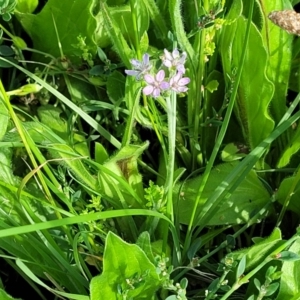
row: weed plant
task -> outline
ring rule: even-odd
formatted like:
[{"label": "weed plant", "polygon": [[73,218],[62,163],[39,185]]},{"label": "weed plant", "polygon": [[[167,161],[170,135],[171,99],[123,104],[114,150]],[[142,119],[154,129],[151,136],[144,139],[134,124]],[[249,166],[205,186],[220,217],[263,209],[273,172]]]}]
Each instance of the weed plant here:
[{"label": "weed plant", "polygon": [[[46,300],[50,292],[54,299],[100,300],[139,299],[163,300],[188,299],[259,299],[300,300],[300,232],[298,226],[300,211],[300,160],[299,91],[300,15],[294,12],[299,0],[84,0],[2,0],[0,4],[1,21],[0,70],[0,257],[22,277],[41,299]],[[0,286],[0,299],[13,299],[5,292],[7,275],[0,273],[3,282]],[[11,292],[12,296],[28,300],[33,297]]]}]

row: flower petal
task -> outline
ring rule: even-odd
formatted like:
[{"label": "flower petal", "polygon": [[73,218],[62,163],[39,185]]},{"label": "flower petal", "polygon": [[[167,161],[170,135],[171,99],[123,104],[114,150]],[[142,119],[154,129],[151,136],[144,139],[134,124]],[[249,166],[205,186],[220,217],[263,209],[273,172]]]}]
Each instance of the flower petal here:
[{"label": "flower petal", "polygon": [[145,53],[143,56],[143,63],[145,66],[149,64],[149,54]]},{"label": "flower petal", "polygon": [[190,81],[190,78],[186,77],[183,77],[185,78],[181,78],[178,82],[178,85],[181,86],[187,85]]},{"label": "flower petal", "polygon": [[148,95],[152,94],[154,87],[150,85],[151,86],[147,86],[143,88],[143,91],[144,95]]},{"label": "flower petal", "polygon": [[160,89],[156,88],[152,91],[154,92],[152,93],[154,98],[156,98],[156,97],[160,96]]},{"label": "flower petal", "polygon": [[144,80],[149,84],[153,84],[155,81],[154,77],[152,75],[148,74],[147,74],[145,75],[144,76]]},{"label": "flower petal", "polygon": [[180,56],[178,49],[174,49],[172,52],[173,59],[179,58]]},{"label": "flower petal", "polygon": [[177,71],[183,74],[185,73],[185,68],[183,64],[178,64],[177,67]]},{"label": "flower petal", "polygon": [[138,71],[134,70],[125,70],[125,73],[130,76],[136,76],[140,73]]},{"label": "flower petal", "polygon": [[160,70],[156,75],[156,81],[158,82],[162,82],[165,76],[165,74],[164,70]]},{"label": "flower petal", "polygon": [[184,64],[187,57],[187,56],[186,52],[183,52],[182,55],[179,60],[179,63]]},{"label": "flower petal", "polygon": [[173,82],[176,83],[179,81],[182,76],[182,73],[180,72],[176,72],[178,73],[174,76],[173,77]]},{"label": "flower petal", "polygon": [[173,59],[172,55],[171,54],[168,50],[164,49],[164,54],[166,59],[172,61]]},{"label": "flower petal", "polygon": [[185,92],[189,89],[187,87],[183,86],[178,86],[177,89],[178,92]]},{"label": "flower petal", "polygon": [[163,60],[163,63],[166,67],[171,68],[172,66],[172,62],[169,60],[165,60],[167,59]]},{"label": "flower petal", "polygon": [[170,85],[168,82],[164,81],[159,85],[160,87],[160,89],[165,90],[169,89]]},{"label": "flower petal", "polygon": [[139,69],[142,67],[142,64],[139,60],[135,59],[131,59],[130,62],[134,68]]}]

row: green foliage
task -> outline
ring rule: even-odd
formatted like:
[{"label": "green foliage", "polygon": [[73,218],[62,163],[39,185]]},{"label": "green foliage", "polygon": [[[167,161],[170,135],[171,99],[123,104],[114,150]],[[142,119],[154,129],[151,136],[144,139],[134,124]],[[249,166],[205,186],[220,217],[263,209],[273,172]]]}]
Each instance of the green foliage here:
[{"label": "green foliage", "polygon": [[13,299],[17,300],[17,299],[10,296],[2,289],[0,289],[0,298],[3,300],[15,300]]},{"label": "green foliage", "polygon": [[[77,39],[80,36],[84,37],[86,46],[94,56],[96,52],[96,45],[93,38],[94,31],[97,23],[91,12],[93,1],[91,0],[85,3],[83,8],[81,1],[68,1],[49,0],[39,14],[24,13],[20,14],[16,13],[19,20],[23,27],[33,40],[35,49],[48,53],[57,58],[61,56],[61,49],[63,54],[76,62],[78,62],[81,55],[80,49],[76,49]],[[57,26],[58,31],[54,30]]]},{"label": "green foliage", "polygon": [[[274,123],[269,114],[268,109],[273,93],[273,85],[266,75],[267,63],[267,54],[264,46],[262,36],[252,23],[249,35],[249,46],[246,55],[247,58],[244,63],[244,67],[238,91],[238,96],[235,105],[235,112],[242,130],[244,138],[251,149],[258,145],[262,140],[268,136],[274,127]],[[236,15],[236,21],[228,26],[224,26],[222,33],[220,49],[221,49],[222,62],[224,67],[224,71],[234,80],[235,72],[234,72],[239,64],[239,60],[243,49],[243,37],[246,31],[246,21],[243,16]],[[238,13],[234,6],[232,9]],[[232,18],[234,13],[229,16]],[[259,130],[264,127],[264,130]]]},{"label": "green foliage", "polygon": [[150,299],[154,293],[161,285],[161,281],[156,271],[156,267],[148,258],[143,250],[136,245],[127,243],[113,233],[108,233],[106,241],[106,246],[104,251],[103,274],[93,278],[91,282],[91,300],[106,297],[110,299],[122,299],[127,298]]},{"label": "green foliage", "polygon": [[[254,171],[251,171],[239,185],[229,198],[222,202],[217,212],[211,216],[208,224],[211,225],[238,224],[248,222],[251,217],[270,201],[270,195],[259,180]],[[178,200],[175,206],[175,211],[178,211],[178,217],[180,222],[187,225],[191,217],[191,215],[199,185],[202,179],[200,176],[176,185],[174,191],[174,198]],[[234,170],[235,165],[233,162],[216,166],[211,172],[199,203],[196,214],[200,212],[205,202],[216,189],[219,186],[226,185],[225,177]],[[180,195],[179,200],[176,196],[182,183],[183,184],[182,188],[180,190]]]},{"label": "green foliage", "polygon": [[[300,276],[299,269],[300,261],[298,260],[296,261],[284,261],[282,268],[282,274],[280,278],[280,288],[279,293],[277,296],[277,300],[281,299],[285,300],[290,299],[296,299],[300,296],[299,277]],[[293,245],[288,250],[299,255],[300,253],[300,241],[298,240],[293,243]]]},{"label": "green foliage", "polygon": [[[0,257],[10,264],[36,291],[43,300],[43,288],[64,299],[199,299],[299,299],[299,232],[292,236],[300,215],[299,202],[299,95],[294,99],[288,89],[299,92],[299,41],[268,19],[268,14],[275,10],[290,9],[299,2],[286,0],[190,1],[171,0],[43,1],[3,0],[0,4],[2,17],[6,22],[1,22],[0,70]],[[140,78],[131,77],[132,69],[143,74]],[[10,299],[1,285],[0,297]],[[164,76],[164,83],[155,75],[159,69]],[[177,69],[186,71],[178,82]]]}]

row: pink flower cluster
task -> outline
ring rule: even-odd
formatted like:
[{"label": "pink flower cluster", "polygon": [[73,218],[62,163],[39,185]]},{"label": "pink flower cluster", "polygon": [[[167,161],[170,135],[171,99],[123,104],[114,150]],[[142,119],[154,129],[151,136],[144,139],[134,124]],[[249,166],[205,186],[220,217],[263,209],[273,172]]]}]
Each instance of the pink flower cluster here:
[{"label": "pink flower cluster", "polygon": [[172,75],[169,80],[165,80],[165,70],[159,70],[156,75],[151,75],[149,72],[152,67],[149,60],[149,56],[147,53],[143,55],[143,60],[139,61],[135,59],[132,59],[131,62],[133,70],[125,70],[126,75],[135,76],[137,80],[143,78],[148,85],[143,89],[143,93],[148,96],[152,96],[156,98],[160,96],[161,92],[173,90],[177,93],[182,93],[187,91],[189,89],[185,86],[191,81],[188,77],[182,77],[185,72],[184,64],[187,56],[184,51],[181,56],[177,49],[173,50],[171,53],[165,49],[164,51],[164,55],[161,57],[163,65],[167,67]]}]

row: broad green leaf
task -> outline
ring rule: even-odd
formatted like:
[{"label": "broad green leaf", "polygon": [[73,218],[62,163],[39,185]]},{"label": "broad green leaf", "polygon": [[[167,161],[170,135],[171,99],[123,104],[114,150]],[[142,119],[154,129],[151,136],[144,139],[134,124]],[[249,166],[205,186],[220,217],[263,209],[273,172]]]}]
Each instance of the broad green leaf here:
[{"label": "broad green leaf", "polygon": [[[6,293],[3,289],[0,289],[0,299],[3,300],[15,300],[13,299],[17,300],[17,299],[12,297]],[[20,298],[19,300],[21,300]]]},{"label": "broad green leaf", "polygon": [[145,232],[141,233],[137,240],[136,244],[142,249],[150,261],[150,263],[151,261],[154,265],[155,261],[151,245],[149,232]]},{"label": "broad green leaf", "polygon": [[124,299],[121,294],[128,291],[127,297],[134,299],[150,299],[161,284],[159,277],[156,271],[156,266],[152,264],[143,250],[136,245],[127,243],[110,231],[107,236],[103,259],[103,270],[102,274],[92,279],[90,286],[91,300],[106,299],[115,300]]},{"label": "broad green leaf", "polygon": [[247,147],[245,145],[237,143],[228,143],[224,148],[221,153],[221,157],[224,162],[228,162],[241,159],[247,155],[248,151]]},{"label": "broad green leaf", "polygon": [[[117,28],[113,29],[118,31],[127,41],[135,41],[134,28],[132,22],[132,17],[131,10],[129,5],[123,5],[121,6],[105,6],[106,12],[105,12],[100,9],[96,17],[97,22],[97,26],[95,34],[95,41],[99,47],[104,48],[112,44],[112,41],[110,37],[111,33],[107,29],[106,24],[108,15],[107,17],[107,12],[111,18],[110,20]],[[144,6],[143,1],[136,1],[135,4],[138,11],[138,18],[137,22],[140,38],[142,37],[143,33],[147,31],[149,27],[149,17],[147,12]]]},{"label": "broad green leaf", "polygon": [[293,131],[292,136],[286,143],[284,148],[282,152],[280,155],[277,165],[278,168],[281,168],[289,164],[292,157],[295,154],[299,151],[300,147],[300,127],[299,125],[295,131]]},{"label": "broad green leaf", "polygon": [[[273,85],[267,77],[266,74],[268,56],[264,46],[262,36],[255,26],[251,24],[248,47],[246,51],[246,57],[238,91],[238,95],[235,106],[235,113],[242,128],[244,137],[252,149],[271,133],[274,123],[269,114],[268,109],[273,93]],[[241,16],[233,23],[223,28],[220,48],[224,70],[234,81],[234,71],[240,64],[239,60],[242,55],[244,37],[246,33],[247,20]]]},{"label": "broad green leaf", "polygon": [[[46,52],[56,57],[60,57],[61,55],[58,42],[58,38],[62,47],[63,54],[69,58],[77,62],[80,62],[81,51],[74,46],[78,44],[77,37],[82,36],[85,40],[86,45],[90,52],[94,55],[97,49],[93,37],[96,27],[96,21],[91,11],[94,0],[49,0],[38,14],[22,13],[15,13],[21,24],[33,41],[35,49]],[[58,37],[57,35],[55,29],[55,23],[58,31]]]},{"label": "broad green leaf", "polygon": [[168,28],[165,20],[161,10],[159,9],[158,4],[154,1],[156,0],[143,0],[149,14],[150,18],[153,23],[153,25],[154,31],[157,37],[163,41],[166,46],[168,43],[167,34],[168,36]]},{"label": "broad green leaf", "polygon": [[278,123],[286,111],[286,97],[288,86],[288,80],[290,73],[292,50],[292,46],[293,36],[289,34],[278,26],[272,23],[267,17],[270,12],[275,10],[292,9],[291,5],[289,0],[277,0],[269,1],[263,0],[261,3],[262,11],[265,19],[265,23],[262,32],[263,42],[269,54],[269,58],[266,60],[267,66],[267,75],[274,85],[274,92],[270,108],[273,117],[276,123]]},{"label": "broad green leaf", "polygon": [[[282,273],[280,283],[280,288],[279,293],[276,299],[278,300],[282,300],[299,299],[300,291],[300,284],[299,286],[300,278],[300,262],[299,260],[297,261],[287,261],[283,262],[282,269],[281,268]],[[300,241],[298,238],[289,249],[289,251],[291,251],[299,255],[300,255]],[[294,298],[297,294],[298,298]]]},{"label": "broad green leaf", "polygon": [[95,142],[95,161],[98,163],[103,164],[109,157],[109,156],[106,150],[103,145],[97,142]]},{"label": "broad green leaf", "polygon": [[249,248],[236,251],[235,251],[230,254],[229,255],[235,260],[241,260],[244,255],[246,257],[246,261],[245,272],[247,273],[259,264],[266,259],[266,257],[272,253],[279,245],[283,243],[281,233],[279,229],[280,228],[276,228],[269,237],[265,238],[260,242],[254,245]]},{"label": "broad green leaf", "polygon": [[[223,202],[217,213],[212,217],[207,225],[239,224],[247,222],[251,216],[266,204],[270,198],[269,194],[262,184],[253,169],[246,177],[233,193],[230,198]],[[178,212],[179,221],[184,224],[189,224],[190,219],[193,210],[194,204],[201,180],[202,180],[201,176],[183,182],[183,186],[180,192],[180,196],[178,201],[178,196],[179,188],[182,183],[175,185],[174,192],[174,198],[176,202],[174,205],[174,210]],[[216,166],[212,171],[210,175],[206,186],[204,189],[197,211],[196,215],[199,214],[206,200],[213,194],[217,187],[222,185],[222,182],[226,177],[234,168],[237,165],[233,163],[227,163]]]},{"label": "broad green leaf", "polygon": [[[282,181],[280,185],[276,194],[276,200],[283,205],[285,201],[286,198],[290,196],[291,190],[293,183],[296,179],[293,175],[292,177],[286,178]],[[300,185],[299,182],[296,186],[295,190],[293,192],[289,201],[288,209],[293,211],[300,215],[299,196],[300,198]]]},{"label": "broad green leaf", "polygon": [[106,195],[112,199],[118,199],[120,198],[116,189],[117,188],[121,191],[126,202],[131,205],[137,205],[136,200],[132,196],[132,194],[128,196],[128,191],[123,183],[127,183],[127,188],[129,184],[129,186],[132,191],[138,195],[140,199],[143,199],[144,192],[142,182],[142,178],[138,170],[137,163],[137,159],[143,152],[148,147],[149,143],[147,142],[142,145],[128,145],[119,150],[114,156],[104,163],[103,167],[106,169],[111,171],[115,176],[113,177],[108,173],[100,169],[98,176],[98,180],[102,193]]},{"label": "broad green leaf", "polygon": [[57,135],[61,138],[68,144],[73,147],[77,152],[83,156],[89,156],[90,155],[85,138],[84,136],[73,132],[76,130],[69,127],[66,121],[62,116],[63,113],[61,109],[52,105],[45,105],[38,108],[37,112],[41,122],[42,123],[50,127],[56,135]]},{"label": "broad green leaf", "polygon": [[98,186],[97,181],[93,175],[89,170],[84,164],[82,161],[85,157],[78,157],[78,153],[75,152],[70,146],[62,144],[53,144],[51,148],[51,151],[55,151],[53,152],[56,153],[62,158],[61,162],[62,162],[70,168],[70,170],[75,176],[77,178],[82,182],[86,184],[89,187],[95,190],[98,190]]}]

